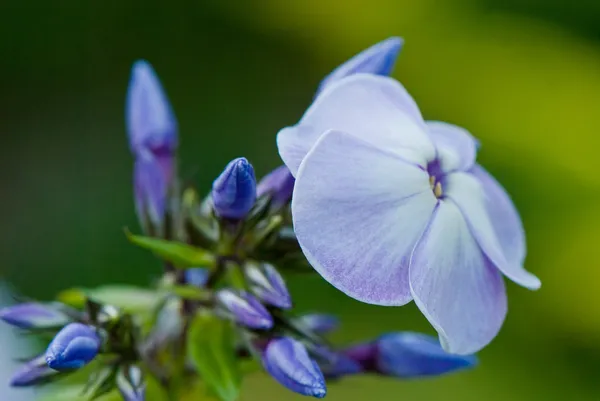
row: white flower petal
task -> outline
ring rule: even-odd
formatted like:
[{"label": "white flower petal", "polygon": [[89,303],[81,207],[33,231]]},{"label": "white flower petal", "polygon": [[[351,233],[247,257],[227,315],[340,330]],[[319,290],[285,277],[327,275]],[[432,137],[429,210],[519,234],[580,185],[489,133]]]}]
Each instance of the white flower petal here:
[{"label": "white flower petal", "polygon": [[446,351],[458,354],[470,354],[476,352],[485,346],[495,337],[503,323],[507,310],[507,302],[503,280],[499,271],[491,264],[474,239],[461,212],[453,202],[441,200],[425,233],[416,246],[410,263],[410,286],[416,304],[440,335],[440,340]]},{"label": "white flower petal", "polygon": [[448,175],[445,180],[445,195],[456,203],[465,217],[474,236],[484,252],[496,267],[509,278],[518,284],[530,289],[538,289],[541,285],[540,280],[522,267],[521,261],[516,260],[514,255],[506,254],[498,238],[497,233],[486,206],[491,202],[501,202],[503,199],[494,199],[492,193],[486,194],[480,180],[470,173],[456,172]]},{"label": "white flower petal", "polygon": [[404,161],[398,154],[380,149],[369,143],[349,134],[333,131],[325,134],[308,154],[298,172],[292,203],[292,211],[296,235],[308,261],[327,281],[351,297],[366,303],[385,305],[403,305],[411,300],[408,278],[408,263],[413,247],[425,228],[437,201],[429,187],[428,174],[421,169]]},{"label": "white flower petal", "polygon": [[320,136],[330,129],[345,132],[384,148],[400,152],[407,161],[424,166],[434,157],[435,151],[417,106],[401,84],[391,78],[365,74],[356,74],[331,84],[319,95],[296,126],[285,128],[278,133],[277,140],[280,155],[295,177],[302,160]]}]

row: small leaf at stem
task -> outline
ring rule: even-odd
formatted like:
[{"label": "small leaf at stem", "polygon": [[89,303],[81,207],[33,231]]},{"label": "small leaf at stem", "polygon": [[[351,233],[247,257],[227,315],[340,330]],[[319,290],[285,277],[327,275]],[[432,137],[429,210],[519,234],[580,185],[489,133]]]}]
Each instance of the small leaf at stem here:
[{"label": "small leaf at stem", "polygon": [[208,268],[214,268],[216,261],[215,255],[206,250],[179,242],[134,235],[126,231],[127,238],[134,244],[153,252],[159,257],[174,264],[177,268],[183,268],[195,266],[202,266]]},{"label": "small leaf at stem", "polygon": [[188,349],[193,362],[209,390],[222,401],[233,401],[237,399],[241,384],[241,375],[235,359],[235,348],[233,327],[231,323],[208,313],[201,313],[196,316],[192,322],[188,338]]}]

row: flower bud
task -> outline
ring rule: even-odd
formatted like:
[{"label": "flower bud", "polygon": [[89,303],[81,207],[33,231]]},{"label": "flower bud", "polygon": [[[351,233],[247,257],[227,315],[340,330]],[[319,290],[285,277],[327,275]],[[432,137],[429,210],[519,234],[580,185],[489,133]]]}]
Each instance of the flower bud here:
[{"label": "flower bud", "polygon": [[0,310],[0,318],[7,323],[22,329],[41,329],[61,327],[70,322],[69,317],[57,310],[45,305],[38,303],[24,303],[4,308]]},{"label": "flower bud", "polygon": [[391,37],[368,48],[359,53],[335,69],[321,82],[318,93],[324,89],[327,85],[351,75],[359,73],[363,73],[386,76],[390,75],[394,67],[395,63],[403,44],[403,39],[396,37]]},{"label": "flower bud", "polygon": [[80,323],[71,323],[63,328],[54,338],[48,347],[46,354],[46,361],[49,367],[56,370],[68,370],[81,368],[95,358],[99,351],[101,343],[101,340],[94,328]]},{"label": "flower bud", "polygon": [[330,332],[337,328],[339,324],[339,319],[332,315],[314,313],[316,314],[307,314],[297,318],[298,323],[314,333],[322,335]]},{"label": "flower bud", "polygon": [[185,271],[185,280],[187,284],[201,288],[204,287],[210,275],[210,272],[207,268],[190,268]]},{"label": "flower bud", "polygon": [[278,208],[288,203],[291,199],[295,182],[295,180],[288,168],[284,165],[275,169],[268,174],[258,183],[257,190],[257,197],[268,195],[271,196],[271,200],[273,207]]},{"label": "flower bud", "polygon": [[154,155],[147,150],[143,150],[137,155],[134,165],[134,194],[137,216],[145,227],[148,220],[156,229],[162,227],[166,210],[168,192],[173,178],[174,161],[172,157],[158,157]]},{"label": "flower bud", "polygon": [[263,305],[252,295],[244,291],[235,291],[227,289],[217,292],[217,300],[221,307],[225,309],[237,322],[250,328],[259,329],[270,329],[273,325],[273,318]]},{"label": "flower bud", "polygon": [[283,279],[277,270],[272,265],[265,263],[260,265],[253,263],[248,263],[245,267],[245,273],[252,291],[259,299],[267,304],[283,309],[288,309],[292,307],[291,297]]},{"label": "flower bud", "polygon": [[125,366],[120,369],[116,379],[117,386],[122,396],[124,401],[143,401],[145,398],[145,385],[144,385],[142,372],[140,368],[134,365]]},{"label": "flower bud", "polygon": [[244,218],[253,206],[256,200],[256,182],[254,170],[251,164],[244,158],[237,158],[230,162],[218,178],[214,181],[212,189],[212,198],[214,210],[219,217],[238,220]]},{"label": "flower bud", "polygon": [[27,362],[18,369],[13,375],[10,380],[10,385],[13,387],[25,387],[39,384],[44,382],[53,376],[57,375],[59,372],[48,367],[45,359],[45,355],[41,355]]},{"label": "flower bud", "polygon": [[473,367],[477,364],[477,358],[471,354],[467,356],[451,354],[444,351],[436,338],[427,335],[409,332],[389,333],[379,337],[374,343],[362,344],[344,350],[345,354],[362,365],[365,370],[372,371],[388,376],[404,378],[411,378],[436,376]]},{"label": "flower bud", "polygon": [[297,393],[318,398],[323,398],[326,394],[326,386],[323,374],[315,361],[311,359],[305,347],[300,342],[287,337],[271,341],[263,355],[263,365],[266,371],[281,384],[287,388]]},{"label": "flower bud", "polygon": [[150,150],[153,154],[164,153],[172,154],[177,147],[177,137],[178,125],[167,97],[154,70],[148,62],[141,60],[133,64],[126,102],[126,120],[131,150],[136,155],[143,149]]}]

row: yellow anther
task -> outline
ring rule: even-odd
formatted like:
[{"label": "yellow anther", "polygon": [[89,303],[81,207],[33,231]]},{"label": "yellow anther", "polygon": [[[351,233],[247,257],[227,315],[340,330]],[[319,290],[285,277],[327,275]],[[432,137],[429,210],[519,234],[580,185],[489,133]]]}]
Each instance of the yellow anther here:
[{"label": "yellow anther", "polygon": [[429,176],[429,179],[430,187],[433,191],[433,189],[435,185],[435,177],[433,176]]},{"label": "yellow anther", "polygon": [[434,191],[434,195],[438,198],[440,198],[442,196],[443,190],[442,192],[442,187],[440,182],[438,182],[435,184]]}]

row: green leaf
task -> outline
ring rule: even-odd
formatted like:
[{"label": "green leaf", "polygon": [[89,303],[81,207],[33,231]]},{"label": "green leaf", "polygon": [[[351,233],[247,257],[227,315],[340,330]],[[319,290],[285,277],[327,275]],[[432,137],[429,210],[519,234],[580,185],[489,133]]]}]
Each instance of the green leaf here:
[{"label": "green leaf", "polygon": [[159,257],[167,261],[172,263],[177,267],[182,268],[198,266],[209,268],[214,268],[216,261],[215,255],[206,250],[179,242],[172,241],[142,236],[133,235],[126,230],[126,235],[131,242],[145,249],[152,251]]},{"label": "green leaf", "polygon": [[206,385],[208,389],[222,401],[233,401],[237,399],[241,384],[241,375],[235,359],[234,334],[232,324],[207,313],[201,313],[196,316],[191,325],[188,340],[188,347],[192,360]]},{"label": "green leaf", "polygon": [[190,300],[201,301],[208,301],[211,297],[210,293],[200,288],[190,285],[169,285],[162,288],[181,298]]},{"label": "green leaf", "polygon": [[115,306],[129,312],[141,312],[146,311],[154,307],[161,297],[162,293],[153,290],[127,285],[108,285],[92,289],[76,288],[63,291],[57,295],[57,300],[71,306],[78,308],[83,308],[88,297],[100,303]]}]

